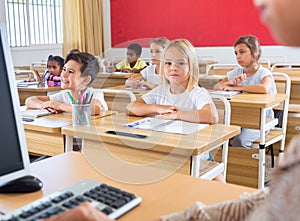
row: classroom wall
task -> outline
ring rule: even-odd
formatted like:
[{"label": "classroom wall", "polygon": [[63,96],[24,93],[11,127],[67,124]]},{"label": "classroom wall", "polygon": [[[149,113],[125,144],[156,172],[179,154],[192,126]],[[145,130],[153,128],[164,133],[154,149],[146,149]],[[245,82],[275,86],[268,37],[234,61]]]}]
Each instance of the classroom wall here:
[{"label": "classroom wall", "polygon": [[[47,58],[49,54],[62,55],[62,45],[46,45],[42,46],[33,46],[26,48],[12,48],[11,51],[14,65],[16,66],[29,65],[33,62],[40,61]],[[111,10],[111,2],[114,1],[107,0],[103,0],[104,29],[104,43],[106,49],[104,55],[107,57],[122,56],[126,54],[126,48],[111,48],[112,43]],[[232,46],[219,47],[215,46],[211,47],[206,47],[202,46],[200,47],[196,47],[199,56],[212,56],[220,63],[235,63]],[[286,62],[300,62],[300,49],[276,45],[274,46],[262,46],[262,56],[270,56],[274,59],[279,59],[273,56],[280,55],[285,58]],[[0,22],[5,22],[5,1],[0,1]],[[148,47],[144,47],[142,57],[146,58],[150,58],[150,55]],[[131,2],[128,0],[127,2],[128,4]],[[130,9],[130,5],[126,5],[129,7]],[[113,0],[118,1],[120,0]],[[201,1],[203,0],[196,0]]]},{"label": "classroom wall", "polygon": [[[235,59],[232,46],[234,42],[240,35],[251,34],[258,36],[262,45],[262,56],[269,58],[272,62],[300,62],[300,48],[285,47],[278,45],[271,35],[267,27],[261,24],[256,9],[254,8],[252,0],[233,0],[226,1],[222,0],[166,0],[162,1],[158,0],[152,0],[150,4],[145,4],[145,1],[133,0],[103,0],[103,12],[105,16],[104,22],[105,50],[104,57],[125,56],[126,52],[126,46],[131,42],[135,41],[140,43],[144,46],[142,56],[144,58],[150,58],[148,46],[151,39],[156,37],[165,36],[171,39],[182,37],[189,39],[196,47],[198,56],[212,57],[220,63],[235,63]],[[175,22],[171,23],[165,23],[170,18],[174,19],[175,16]]]},{"label": "classroom wall", "polygon": [[[147,2],[138,0],[115,0],[110,1],[111,23],[112,47],[121,47],[132,39],[153,38],[160,36],[164,36],[170,39],[183,38],[189,39],[195,47],[231,46],[236,39],[242,35],[256,35],[260,40],[261,44],[266,45],[276,45],[276,42],[270,34],[266,26],[260,22],[259,14],[253,3],[253,0],[163,0],[152,0]],[[141,41],[142,46],[149,46],[145,45]]]},{"label": "classroom wall", "polygon": [[[50,54],[62,56],[62,45],[60,44],[56,44],[54,45],[39,45],[27,47],[19,48],[11,48],[11,53],[14,67],[15,66],[29,66],[33,62],[39,62],[42,60],[46,60]],[[6,0],[1,0],[0,3],[0,22],[6,23]]]}]

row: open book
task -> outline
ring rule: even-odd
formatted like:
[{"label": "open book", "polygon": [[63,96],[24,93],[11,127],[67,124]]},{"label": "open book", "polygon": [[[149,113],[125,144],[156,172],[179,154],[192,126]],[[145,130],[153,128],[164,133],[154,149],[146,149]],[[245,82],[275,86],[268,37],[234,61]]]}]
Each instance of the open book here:
[{"label": "open book", "polygon": [[149,117],[127,124],[125,124],[125,126],[133,128],[143,129],[147,130],[151,130],[169,133],[174,133],[187,135],[207,127],[209,124],[192,123],[184,121],[178,120],[167,120],[156,118]]},{"label": "open book", "polygon": [[242,92],[240,91],[228,91],[218,90],[214,90],[216,91],[211,91],[209,92],[210,94],[221,95],[225,97],[231,97],[236,95]]},{"label": "open book", "polygon": [[53,112],[50,112],[46,110],[23,110],[25,111],[21,111],[21,116],[24,117],[28,117],[35,118],[48,115],[53,114]]}]

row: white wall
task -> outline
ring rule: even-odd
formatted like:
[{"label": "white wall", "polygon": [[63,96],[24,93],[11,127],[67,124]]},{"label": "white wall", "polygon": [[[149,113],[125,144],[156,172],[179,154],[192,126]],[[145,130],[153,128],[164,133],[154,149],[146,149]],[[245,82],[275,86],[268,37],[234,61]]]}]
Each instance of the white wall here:
[{"label": "white wall", "polygon": [[[300,63],[300,48],[280,46],[262,46],[262,57],[266,57],[272,62],[296,62]],[[204,59],[208,60],[213,57],[219,63],[225,63],[229,64],[236,63],[235,56],[234,57],[233,47],[197,47],[196,50],[199,57],[203,57]],[[115,56],[126,56],[126,48],[117,48],[113,49],[105,50],[105,57],[112,58]],[[150,58],[150,53],[149,48],[143,48],[142,58]]]}]

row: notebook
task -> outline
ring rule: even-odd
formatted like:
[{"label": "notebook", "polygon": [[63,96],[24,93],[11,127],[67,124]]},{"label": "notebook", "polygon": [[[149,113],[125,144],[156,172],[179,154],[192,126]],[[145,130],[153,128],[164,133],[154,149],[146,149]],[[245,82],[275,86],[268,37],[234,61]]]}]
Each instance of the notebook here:
[{"label": "notebook", "polygon": [[188,135],[205,128],[209,126],[209,124],[195,123],[188,122],[179,120],[167,120],[156,118],[149,117],[127,124],[123,125],[131,128],[135,128],[147,130],[152,130],[162,132],[180,134]]}]

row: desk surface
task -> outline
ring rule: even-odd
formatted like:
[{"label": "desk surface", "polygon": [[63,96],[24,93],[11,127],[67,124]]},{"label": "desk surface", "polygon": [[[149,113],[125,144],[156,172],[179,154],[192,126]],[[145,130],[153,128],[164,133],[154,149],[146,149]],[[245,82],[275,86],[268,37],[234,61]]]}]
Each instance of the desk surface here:
[{"label": "desk surface", "polygon": [[166,178],[153,183],[134,185],[117,182],[106,177],[94,170],[86,160],[82,154],[74,152],[70,152],[53,157],[31,164],[31,173],[43,181],[44,185],[41,191],[27,194],[0,194],[0,211],[5,212],[9,212],[51,193],[67,187],[78,181],[85,179],[92,179],[118,187],[134,193],[142,197],[143,201],[140,205],[117,220],[123,221],[128,220],[144,220],[144,221],[157,219],[162,215],[172,212],[186,209],[189,206],[195,201],[201,201],[207,204],[210,204],[227,200],[237,199],[244,192],[254,192],[255,189],[228,184],[219,183],[219,182],[203,180],[192,177],[179,174],[174,174]]},{"label": "desk surface", "polygon": [[246,93],[242,93],[232,97],[230,101],[231,106],[248,107],[262,108],[266,108],[281,102],[284,101],[287,96],[286,94],[254,94]]},{"label": "desk surface", "polygon": [[17,88],[19,92],[40,92],[40,93],[52,91],[58,91],[63,89],[59,86],[55,87],[51,87],[39,88],[35,86],[36,87],[19,87]]},{"label": "desk surface", "polygon": [[[215,145],[223,142],[240,133],[240,127],[232,125],[227,126],[222,124],[211,125],[197,132],[187,135],[174,134],[159,132],[148,130],[135,129],[124,126],[126,124],[142,118],[140,117],[128,116],[123,113],[103,118],[96,121],[96,124],[89,127],[82,127],[74,128],[71,126],[62,127],[62,133],[69,136],[79,136],[84,138],[88,138],[96,140],[100,140],[108,143],[123,144],[128,142],[136,148],[145,147],[145,143],[146,143],[153,148],[164,153],[169,153],[176,147],[183,151],[192,152],[196,155],[215,146]],[[145,135],[149,138],[144,139],[134,138],[126,136],[118,136],[105,133],[109,130],[113,130],[130,133]]]},{"label": "desk surface", "polygon": [[[40,131],[52,133],[60,133],[62,127],[64,126],[71,125],[72,123],[72,114],[70,113],[60,113],[58,114],[53,114],[44,116],[42,117],[36,118],[35,117],[33,122],[25,122],[23,121],[24,128],[27,129]],[[117,113],[113,111],[103,111],[98,115],[91,116],[91,120],[92,122],[97,119],[115,114]]]}]

